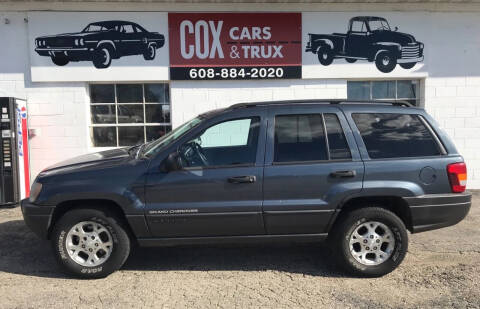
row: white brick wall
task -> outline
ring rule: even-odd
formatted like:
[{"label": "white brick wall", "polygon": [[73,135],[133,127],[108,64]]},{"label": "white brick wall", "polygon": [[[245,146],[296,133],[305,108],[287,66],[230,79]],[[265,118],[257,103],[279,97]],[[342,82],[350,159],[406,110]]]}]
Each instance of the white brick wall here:
[{"label": "white brick wall", "polygon": [[269,81],[227,81],[211,82],[207,81],[201,82],[197,81],[191,82],[175,81],[171,83],[172,119],[172,124],[175,127],[199,114],[210,110],[229,106],[236,103],[248,102],[297,99],[346,98],[346,92],[347,84],[346,80],[291,80]]},{"label": "white brick wall", "polygon": [[[37,129],[39,135],[34,137],[30,141],[31,161],[31,174],[33,178],[44,168],[55,163],[86,152],[88,139],[86,127],[87,120],[86,109],[86,93],[85,84],[81,83],[74,84],[55,83],[31,83],[27,35],[27,26],[24,20],[26,13],[0,13],[0,37],[3,41],[0,53],[0,96],[12,96],[27,100],[29,116],[29,127]],[[3,23],[4,18],[8,18],[10,22],[7,26]]]},{"label": "white brick wall", "polygon": [[425,80],[425,109],[432,115],[451,137],[457,147],[458,151],[463,155],[467,164],[468,172],[468,188],[480,188],[480,77],[430,77]]}]

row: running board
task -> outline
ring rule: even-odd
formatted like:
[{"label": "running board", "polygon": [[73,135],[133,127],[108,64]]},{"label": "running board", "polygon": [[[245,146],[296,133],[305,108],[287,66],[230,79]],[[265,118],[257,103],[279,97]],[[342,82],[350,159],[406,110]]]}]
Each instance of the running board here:
[{"label": "running board", "polygon": [[137,240],[139,245],[143,247],[171,246],[205,244],[233,244],[254,243],[277,242],[317,242],[324,241],[328,235],[327,233],[323,233],[319,234],[303,234],[281,235],[261,235],[239,236],[225,236],[203,237],[186,237],[164,238],[140,238]]}]

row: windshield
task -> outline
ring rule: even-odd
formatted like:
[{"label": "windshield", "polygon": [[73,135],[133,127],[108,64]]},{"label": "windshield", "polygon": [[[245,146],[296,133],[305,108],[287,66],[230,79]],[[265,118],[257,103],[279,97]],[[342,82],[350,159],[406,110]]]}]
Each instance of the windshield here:
[{"label": "windshield", "polygon": [[97,24],[90,24],[81,31],[83,32],[92,32],[107,31],[115,28],[113,27],[115,26],[106,27],[105,25]]},{"label": "windshield", "polygon": [[146,157],[150,157],[158,153],[161,149],[175,141],[185,133],[191,129],[199,124],[202,120],[204,119],[200,117],[196,117],[187,122],[160,138],[145,145],[144,150],[144,154]]},{"label": "windshield", "polygon": [[371,31],[380,30],[390,30],[390,27],[387,21],[385,20],[371,20],[369,23],[370,29]]}]

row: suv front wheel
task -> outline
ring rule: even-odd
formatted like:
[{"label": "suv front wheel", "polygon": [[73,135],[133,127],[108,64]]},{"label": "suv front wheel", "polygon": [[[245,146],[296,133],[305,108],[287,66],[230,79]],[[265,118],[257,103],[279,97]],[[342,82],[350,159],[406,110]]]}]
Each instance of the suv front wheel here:
[{"label": "suv front wheel", "polygon": [[51,236],[55,256],[62,267],[66,272],[75,276],[88,279],[98,278],[102,278],[107,276],[120,268],[129,256],[130,248],[130,239],[125,229],[117,218],[113,215],[105,211],[98,209],[76,209],[68,212],[61,217],[55,225]]},{"label": "suv front wheel", "polygon": [[369,207],[356,210],[346,214],[336,226],[332,232],[332,236],[333,246],[339,259],[340,264],[348,271],[355,274],[368,277],[375,277],[384,275],[394,270],[401,263],[405,256],[408,248],[408,236],[406,228],[401,219],[393,213],[385,209],[376,207]]}]

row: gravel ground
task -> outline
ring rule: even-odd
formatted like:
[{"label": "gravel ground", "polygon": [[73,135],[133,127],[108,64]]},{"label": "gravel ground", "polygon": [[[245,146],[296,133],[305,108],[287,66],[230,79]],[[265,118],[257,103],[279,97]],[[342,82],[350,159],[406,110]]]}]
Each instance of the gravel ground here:
[{"label": "gravel ground", "polygon": [[361,308],[374,307],[419,307],[480,308],[480,191],[474,194],[474,204],[468,217],[458,225],[440,230],[411,235],[409,251],[402,265],[394,272],[381,278],[371,279],[353,278],[338,270],[327,249],[318,245],[288,245],[240,246],[138,249],[133,252],[123,269],[104,279],[92,281],[70,279],[60,272],[52,256],[49,243],[36,238],[25,226],[19,209],[0,209],[0,308],[41,308],[105,307],[109,308],[156,307],[174,308],[195,307],[243,308],[248,307],[296,308],[349,307]]}]

